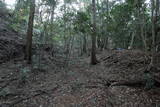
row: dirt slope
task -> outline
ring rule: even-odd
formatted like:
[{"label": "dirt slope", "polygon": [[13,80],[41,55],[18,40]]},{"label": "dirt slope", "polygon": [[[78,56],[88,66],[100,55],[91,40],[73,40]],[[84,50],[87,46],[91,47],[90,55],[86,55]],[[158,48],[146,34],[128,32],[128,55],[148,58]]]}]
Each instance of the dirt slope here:
[{"label": "dirt slope", "polygon": [[11,28],[9,27],[10,21],[9,22],[10,15],[9,17],[8,13],[4,13],[6,14],[0,12],[0,63],[2,63],[13,58],[17,57],[22,55],[23,51],[23,46],[22,42],[23,43],[21,39],[20,40],[20,35],[15,31]]}]

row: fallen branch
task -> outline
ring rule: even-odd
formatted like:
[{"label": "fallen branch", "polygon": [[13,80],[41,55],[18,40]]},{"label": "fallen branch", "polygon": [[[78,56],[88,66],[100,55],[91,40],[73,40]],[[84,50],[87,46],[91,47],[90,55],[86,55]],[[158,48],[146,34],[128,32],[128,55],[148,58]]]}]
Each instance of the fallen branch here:
[{"label": "fallen branch", "polygon": [[31,95],[27,97],[22,98],[12,102],[4,103],[0,104],[0,107],[13,107],[18,104],[26,100],[28,100],[34,97],[40,96],[40,95],[44,94],[50,96],[48,97],[52,97],[49,92],[50,91],[55,91],[59,88],[58,84],[57,86],[51,89],[45,90],[47,89],[39,90],[35,90],[30,93],[35,92],[37,93],[32,95]]},{"label": "fallen branch", "polygon": [[50,96],[48,97],[53,97],[50,95],[51,94],[47,92],[51,91],[55,91],[60,87],[58,86],[57,86],[52,89],[45,90],[47,89],[39,90],[32,91],[37,93],[32,95],[31,96],[20,99],[9,104],[11,106],[9,107],[13,107],[13,106],[22,102],[26,100],[28,100],[34,97],[40,96],[40,95],[44,94]]},{"label": "fallen branch", "polygon": [[108,59],[113,58],[113,55],[111,55],[104,58],[101,58],[102,61],[106,61]]},{"label": "fallen branch", "polygon": [[14,78],[6,81],[8,82],[0,88],[0,92],[1,91],[9,85],[14,81],[18,79],[16,78]]},{"label": "fallen branch", "polygon": [[122,86],[135,87],[144,87],[146,84],[146,80],[136,80],[134,81],[123,81],[115,82],[110,85],[111,87],[114,86]]}]

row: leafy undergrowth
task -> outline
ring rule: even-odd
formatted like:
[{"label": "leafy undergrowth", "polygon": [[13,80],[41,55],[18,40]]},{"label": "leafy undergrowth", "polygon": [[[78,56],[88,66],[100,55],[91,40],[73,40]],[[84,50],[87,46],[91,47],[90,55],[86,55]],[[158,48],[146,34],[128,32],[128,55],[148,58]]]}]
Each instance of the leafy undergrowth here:
[{"label": "leafy undergrowth", "polygon": [[90,58],[70,58],[69,66],[63,66],[69,62],[64,61],[62,56],[57,56],[52,59],[50,54],[45,53],[42,59],[40,69],[36,67],[30,67],[26,65],[24,61],[20,59],[14,60],[4,64],[0,65],[0,87],[0,102],[2,107],[156,107],[160,105],[160,92],[158,87],[153,87],[147,91],[145,86],[139,87],[132,87],[125,85],[114,86],[111,81],[115,82],[122,81],[133,81],[140,80],[145,78],[144,69],[148,66],[150,58],[142,52],[138,51],[122,51],[105,51],[97,55],[100,63],[94,66],[89,65]]}]

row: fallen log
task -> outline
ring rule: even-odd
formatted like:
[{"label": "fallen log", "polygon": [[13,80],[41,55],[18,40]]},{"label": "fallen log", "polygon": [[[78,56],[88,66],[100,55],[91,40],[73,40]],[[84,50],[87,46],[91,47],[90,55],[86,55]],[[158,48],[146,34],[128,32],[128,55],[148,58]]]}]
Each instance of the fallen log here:
[{"label": "fallen log", "polygon": [[[93,85],[88,85],[84,87],[89,88],[103,88],[117,86],[125,86],[135,88],[146,88],[147,86],[147,84],[149,84],[147,80],[146,79],[138,80],[118,80],[120,81],[116,80],[118,81],[114,80],[109,80],[101,77],[97,78],[101,81],[95,82],[89,82],[95,84]],[[154,83],[153,85],[157,87],[160,87],[160,80],[156,78],[152,78]]]}]

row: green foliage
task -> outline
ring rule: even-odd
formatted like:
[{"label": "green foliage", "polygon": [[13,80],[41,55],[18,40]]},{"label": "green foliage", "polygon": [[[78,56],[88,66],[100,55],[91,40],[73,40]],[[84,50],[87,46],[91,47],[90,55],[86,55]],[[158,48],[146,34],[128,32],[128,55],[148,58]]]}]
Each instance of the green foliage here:
[{"label": "green foliage", "polygon": [[[117,47],[118,46],[125,48],[128,46],[130,38],[129,31],[130,30],[129,25],[131,23],[132,19],[132,10],[133,10],[128,4],[122,3],[123,4],[118,4],[113,7],[110,13],[111,16],[110,16],[112,19],[110,23],[109,22],[110,29],[108,30],[112,33],[110,34],[113,34],[112,39],[114,40],[114,44],[115,42]],[[124,43],[128,43],[126,44],[124,46]]]},{"label": "green foliage", "polygon": [[149,73],[146,73],[145,76],[146,84],[145,89],[148,89],[146,90],[153,88],[155,83],[153,76]]},{"label": "green foliage", "polygon": [[29,7],[28,9],[29,2],[25,0],[18,0],[16,6],[15,7],[14,14],[12,20],[12,24],[10,26],[15,30],[19,32],[24,32],[25,33],[27,28],[27,24],[29,15]]},{"label": "green foliage", "polygon": [[58,0],[42,0],[42,2],[46,3],[44,4],[55,8],[56,4],[57,4]]},{"label": "green foliage", "polygon": [[[57,0],[43,0],[39,2],[41,3],[37,3],[34,28],[34,32],[33,41],[37,43],[51,43],[55,42],[63,45],[73,37],[77,40],[83,44],[83,37],[87,35],[92,35],[91,30],[92,29],[91,22],[91,11],[92,9],[90,0],[64,0],[64,4],[60,5],[57,3],[61,3]],[[133,32],[136,34],[133,46],[137,48],[142,48],[143,46],[139,25],[139,18],[137,14],[137,11],[141,10],[140,14],[142,14],[142,10],[144,10],[145,23],[146,31],[148,31],[150,31],[151,27],[150,12],[148,6],[145,2],[145,0],[138,1],[132,0],[116,0],[110,1],[102,0],[98,0],[96,6],[97,11],[96,14],[96,33],[97,37],[102,44],[104,44],[104,39],[108,38],[113,41],[114,47],[126,48],[130,45],[131,37]],[[29,0],[17,0],[14,12],[14,18],[10,26],[17,31],[26,33],[27,26],[29,13]],[[147,32],[147,43],[151,46],[151,35]],[[76,3],[80,3],[82,5],[74,7]],[[59,9],[60,14],[56,12]],[[90,42],[90,37],[88,38],[88,42]]]},{"label": "green foliage", "polygon": [[10,93],[11,93],[9,89],[10,88],[4,88],[0,91],[0,95],[1,97],[5,97]]},{"label": "green foliage", "polygon": [[75,31],[80,32],[85,34],[86,33],[90,31],[90,18],[88,14],[84,12],[79,11],[78,13],[77,11],[76,18],[74,21],[74,25],[76,25],[74,27]]},{"label": "green foliage", "polygon": [[64,0],[64,2],[70,4],[74,2],[77,2],[77,0]]},{"label": "green foliage", "polygon": [[25,83],[28,77],[28,72],[29,74],[30,70],[27,66],[26,68],[21,69],[20,74],[20,79],[21,83]]},{"label": "green foliage", "polygon": [[22,10],[20,9],[24,9],[28,8],[29,4],[30,4],[30,0],[17,0],[15,7],[15,11],[17,11],[17,12]]}]

